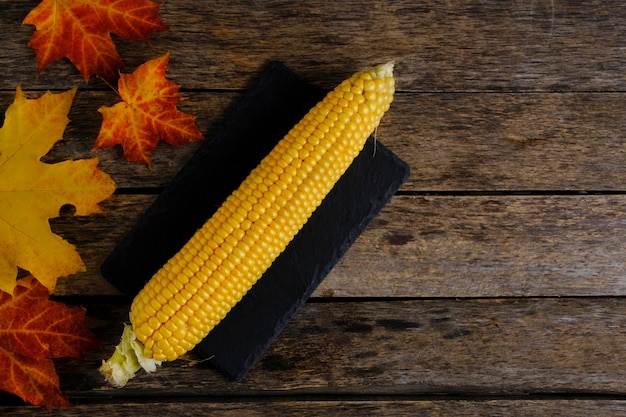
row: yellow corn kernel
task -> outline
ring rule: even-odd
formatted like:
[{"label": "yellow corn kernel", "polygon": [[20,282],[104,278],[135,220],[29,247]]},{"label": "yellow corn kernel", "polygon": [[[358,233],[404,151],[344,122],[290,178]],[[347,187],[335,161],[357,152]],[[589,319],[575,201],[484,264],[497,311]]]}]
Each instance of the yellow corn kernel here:
[{"label": "yellow corn kernel", "polygon": [[130,312],[130,319],[137,341],[144,346],[143,355],[156,361],[173,360],[199,343],[254,284],[299,231],[361,150],[368,136],[374,131],[393,99],[394,89],[393,64],[389,63],[356,73],[333,90],[319,103],[279,142],[187,244],[155,274],[133,301]]}]

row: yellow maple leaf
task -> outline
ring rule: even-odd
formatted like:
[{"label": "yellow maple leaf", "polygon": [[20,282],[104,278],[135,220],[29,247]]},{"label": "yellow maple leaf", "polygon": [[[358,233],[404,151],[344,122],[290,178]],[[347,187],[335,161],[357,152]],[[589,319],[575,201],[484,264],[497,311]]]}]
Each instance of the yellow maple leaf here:
[{"label": "yellow maple leaf", "polygon": [[75,214],[81,216],[99,212],[98,203],[111,195],[115,189],[115,184],[109,175],[97,169],[98,159],[94,158],[74,161],[70,160],[52,164],[39,161],[61,137],[69,120],[67,116],[77,89],[55,94],[48,92],[36,99],[28,99],[18,85],[13,102],[6,111],[4,124],[0,130],[0,290],[13,294],[19,267],[28,271],[52,292],[58,278],[86,269],[74,246],[52,232],[48,220],[58,216],[62,206],[69,204],[75,206]]}]

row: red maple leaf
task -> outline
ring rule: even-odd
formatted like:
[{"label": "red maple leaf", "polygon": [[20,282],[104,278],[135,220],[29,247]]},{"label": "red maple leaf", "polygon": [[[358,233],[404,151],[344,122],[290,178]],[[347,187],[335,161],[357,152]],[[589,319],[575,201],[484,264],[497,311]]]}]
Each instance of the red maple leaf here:
[{"label": "red maple leaf", "polygon": [[0,390],[15,394],[31,404],[42,406],[48,409],[52,407],[66,407],[70,405],[67,397],[60,392],[59,381],[52,359],[66,357],[79,358],[87,351],[102,345],[84,325],[85,311],[81,308],[49,300],[50,291],[31,276],[19,280],[13,295],[0,291],[0,366],[3,376],[0,380]]},{"label": "red maple leaf", "polygon": [[179,91],[179,85],[164,78],[169,60],[169,53],[140,65],[133,74],[121,74],[118,84],[118,93],[123,101],[111,107],[102,106],[99,110],[104,117],[99,134],[94,145],[94,149],[104,149],[121,143],[124,150],[124,154],[128,161],[144,163],[150,166],[152,153],[160,139],[174,146],[202,140],[203,136],[195,124],[195,117],[178,110],[177,103],[181,98]]},{"label": "red maple leaf", "polygon": [[158,11],[161,4],[146,0],[44,0],[27,15],[22,24],[35,24],[36,30],[28,45],[36,50],[38,61],[38,74],[51,63],[64,57],[68,58],[79,70],[86,81],[94,74],[110,81],[117,79],[119,68],[123,67],[123,62],[111,38],[111,33],[124,38],[140,39],[147,42],[151,33],[168,29],[159,16]]}]

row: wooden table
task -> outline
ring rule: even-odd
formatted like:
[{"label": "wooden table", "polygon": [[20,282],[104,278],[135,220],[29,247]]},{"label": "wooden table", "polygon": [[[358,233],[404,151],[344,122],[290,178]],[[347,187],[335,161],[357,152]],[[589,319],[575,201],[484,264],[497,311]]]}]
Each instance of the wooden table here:
[{"label": "wooden table", "polygon": [[[129,303],[99,273],[99,264],[198,147],[193,144],[176,149],[161,144],[155,152],[153,168],[126,163],[119,148],[91,152],[101,121],[97,107],[116,103],[117,97],[98,79],[86,84],[68,61],[57,61],[36,78],[36,54],[26,46],[34,28],[20,24],[36,0],[0,0],[0,109],[7,109],[18,83],[31,95],[79,86],[64,140],[53,149],[46,161],[99,156],[101,168],[115,179],[119,191],[102,205],[104,213],[88,217],[64,216],[50,221],[55,232],[77,245],[88,271],[59,281],[55,298],[87,307],[89,325],[107,348],[89,353],[85,360],[56,360],[62,387],[75,407],[51,411],[51,415],[253,415],[612,416],[626,415],[626,94],[626,10],[622,1],[370,1],[165,1],[160,14],[172,30],[152,35],[151,44],[115,39],[129,70],[170,50],[169,78],[181,84],[186,99],[180,109],[198,116],[198,128],[208,136],[268,61],[279,60],[314,85],[328,90],[356,69],[394,59],[398,84],[396,100],[376,133],[379,140],[411,165],[411,176],[241,383],[233,382],[192,354],[164,366],[154,375],[140,374],[122,391],[107,387],[96,369],[117,342]],[[0,415],[48,415],[45,410],[24,405],[13,396],[0,395]]]}]

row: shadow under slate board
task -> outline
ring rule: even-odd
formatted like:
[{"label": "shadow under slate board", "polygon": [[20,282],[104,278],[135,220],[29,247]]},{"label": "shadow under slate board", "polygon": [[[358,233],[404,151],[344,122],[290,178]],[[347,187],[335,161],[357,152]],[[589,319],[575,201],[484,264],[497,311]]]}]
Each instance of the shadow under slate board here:
[{"label": "shadow under slate board", "polygon": [[[270,62],[237,102],[211,137],[207,139],[106,259],[101,268],[104,277],[125,294],[133,297],[160,267],[177,252],[198,228],[212,215],[231,192],[236,189],[249,173],[302,116],[324,96],[324,92],[308,84],[294,74],[280,62]],[[385,147],[370,137],[363,150],[298,234],[258,282],[195,349],[233,380],[241,380],[369,223],[396,192],[409,175],[409,167]]]}]

